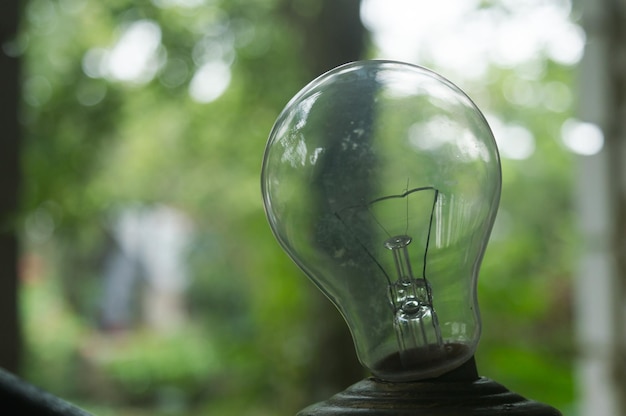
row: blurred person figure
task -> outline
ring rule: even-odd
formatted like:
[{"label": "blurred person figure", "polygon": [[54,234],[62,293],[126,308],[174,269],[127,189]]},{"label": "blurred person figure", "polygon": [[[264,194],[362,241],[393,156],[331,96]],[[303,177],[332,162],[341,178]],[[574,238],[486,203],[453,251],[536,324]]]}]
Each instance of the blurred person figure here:
[{"label": "blurred person figure", "polygon": [[100,322],[101,328],[106,331],[125,330],[138,323],[160,331],[167,331],[176,328],[186,317],[184,293],[189,281],[186,263],[187,248],[192,237],[191,221],[181,212],[167,205],[147,205],[126,206],[115,213],[111,222],[112,248],[106,257],[103,272],[104,282],[100,307],[101,311]]}]

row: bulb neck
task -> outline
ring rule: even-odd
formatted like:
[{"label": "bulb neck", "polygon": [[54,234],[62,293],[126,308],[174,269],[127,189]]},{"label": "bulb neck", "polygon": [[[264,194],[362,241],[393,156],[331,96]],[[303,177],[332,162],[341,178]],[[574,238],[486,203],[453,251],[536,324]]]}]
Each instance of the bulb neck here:
[{"label": "bulb neck", "polygon": [[477,368],[474,356],[472,355],[470,359],[458,367],[452,370],[437,377],[431,378],[424,381],[431,382],[472,382],[477,380],[480,378],[478,374]]}]

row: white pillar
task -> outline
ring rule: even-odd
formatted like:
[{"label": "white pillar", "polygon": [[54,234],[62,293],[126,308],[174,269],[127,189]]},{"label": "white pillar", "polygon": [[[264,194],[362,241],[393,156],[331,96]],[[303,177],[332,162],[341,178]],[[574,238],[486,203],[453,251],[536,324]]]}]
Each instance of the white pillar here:
[{"label": "white pillar", "polygon": [[626,0],[583,0],[583,21],[587,35],[585,55],[580,67],[579,112],[581,120],[597,123],[605,132],[605,146],[599,154],[580,158],[577,179],[576,199],[582,237],[582,253],[575,281],[575,312],[578,353],[577,371],[579,391],[579,415],[609,416],[626,415],[624,400],[626,389],[623,378],[626,371],[624,359],[626,340],[626,302],[624,290],[624,267],[619,261],[624,252],[619,248],[626,240],[626,231],[621,224],[626,208],[624,180],[626,160],[618,155],[624,155],[625,131],[624,107],[615,89],[624,88],[619,81],[619,76],[626,77],[626,62],[622,62],[618,57],[626,51],[626,45],[615,47],[620,41],[616,25],[626,25],[626,14],[619,13],[621,3],[625,11]]}]

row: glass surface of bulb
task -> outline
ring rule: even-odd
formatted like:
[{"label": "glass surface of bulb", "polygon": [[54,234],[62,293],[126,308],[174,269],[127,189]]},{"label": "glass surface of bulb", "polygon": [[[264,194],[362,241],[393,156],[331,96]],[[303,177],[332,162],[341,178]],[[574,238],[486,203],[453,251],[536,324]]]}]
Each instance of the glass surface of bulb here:
[{"label": "glass surface of bulb", "polygon": [[267,217],[273,232],[287,253],[339,309],[351,331],[360,362],[377,377],[392,381],[407,381],[436,377],[457,368],[472,357],[480,336],[481,327],[476,291],[477,276],[499,202],[501,182],[500,163],[496,143],[487,122],[470,98],[451,82],[424,68],[394,61],[363,61],[347,64],[330,71],[308,84],[287,105],[272,128],[265,152],[262,173],[262,190]]}]

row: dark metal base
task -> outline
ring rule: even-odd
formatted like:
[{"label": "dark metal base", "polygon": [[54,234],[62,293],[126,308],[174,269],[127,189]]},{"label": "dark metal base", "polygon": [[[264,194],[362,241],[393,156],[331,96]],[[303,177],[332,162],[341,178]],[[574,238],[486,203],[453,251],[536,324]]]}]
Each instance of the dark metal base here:
[{"label": "dark metal base", "polygon": [[19,378],[13,374],[0,369],[0,404],[7,413],[1,413],[4,414],[42,416],[92,416],[91,414],[53,395],[34,386]]},{"label": "dark metal base", "polygon": [[525,398],[510,391],[500,384],[487,378],[480,378],[473,380],[444,381],[436,379],[417,382],[395,383],[387,382],[368,377],[327,400],[308,407],[299,412],[297,416],[327,416],[350,415],[385,416],[515,416],[561,416],[560,412],[554,408]]}]

